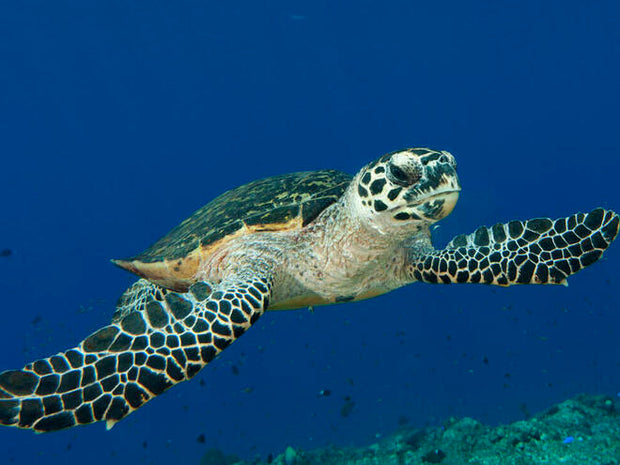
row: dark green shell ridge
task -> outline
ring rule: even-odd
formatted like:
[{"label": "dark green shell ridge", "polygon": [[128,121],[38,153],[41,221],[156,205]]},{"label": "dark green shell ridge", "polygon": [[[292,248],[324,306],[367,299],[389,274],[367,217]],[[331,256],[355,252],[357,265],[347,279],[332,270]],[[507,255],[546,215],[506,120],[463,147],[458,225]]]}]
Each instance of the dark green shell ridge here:
[{"label": "dark green shell ridge", "polygon": [[249,226],[286,224],[301,215],[303,227],[312,222],[322,211],[341,197],[352,179],[351,175],[335,170],[323,170],[319,171],[291,173],[258,180],[225,192],[198,210],[142,253],[130,259],[147,263],[184,258],[191,252],[199,248],[208,246],[241,229],[244,223]]}]

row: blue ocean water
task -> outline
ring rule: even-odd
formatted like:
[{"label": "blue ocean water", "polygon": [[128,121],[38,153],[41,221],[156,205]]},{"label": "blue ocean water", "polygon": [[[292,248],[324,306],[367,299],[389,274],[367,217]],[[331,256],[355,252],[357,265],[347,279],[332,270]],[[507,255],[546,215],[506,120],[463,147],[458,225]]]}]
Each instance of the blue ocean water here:
[{"label": "blue ocean water", "polygon": [[[0,257],[1,330],[0,369],[13,368],[70,347],[109,321],[117,298],[134,279],[107,261],[139,252],[196,209],[225,190],[260,177],[301,170],[335,168],[352,173],[382,153],[413,145],[449,150],[457,157],[463,191],[457,209],[434,231],[438,246],[482,224],[541,216],[559,217],[600,206],[620,209],[618,185],[620,142],[620,5],[616,1],[376,2],[283,2],[150,1],[146,2],[3,2],[0,6],[0,133],[2,142],[0,248],[13,251]],[[191,382],[177,386],[105,432],[103,423],[42,436],[7,428],[0,430],[1,463],[93,464],[195,464],[210,446],[246,458],[280,452],[288,445],[299,448],[367,443],[405,423],[421,426],[440,423],[445,417],[467,415],[492,424],[517,420],[581,392],[615,395],[620,392],[619,287],[620,245],[615,244],[599,263],[571,278],[569,287],[410,286],[363,303],[268,314]]]}]

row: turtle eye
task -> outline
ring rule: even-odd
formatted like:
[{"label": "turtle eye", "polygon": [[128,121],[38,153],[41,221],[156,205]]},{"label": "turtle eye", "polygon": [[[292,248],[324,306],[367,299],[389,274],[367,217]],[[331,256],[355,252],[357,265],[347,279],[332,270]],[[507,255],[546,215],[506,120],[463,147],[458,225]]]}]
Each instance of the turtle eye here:
[{"label": "turtle eye", "polygon": [[416,183],[420,178],[420,174],[418,170],[412,167],[413,168],[409,170],[405,170],[399,167],[394,164],[390,163],[388,166],[387,175],[388,179],[394,183],[401,186],[406,187],[410,186]]}]

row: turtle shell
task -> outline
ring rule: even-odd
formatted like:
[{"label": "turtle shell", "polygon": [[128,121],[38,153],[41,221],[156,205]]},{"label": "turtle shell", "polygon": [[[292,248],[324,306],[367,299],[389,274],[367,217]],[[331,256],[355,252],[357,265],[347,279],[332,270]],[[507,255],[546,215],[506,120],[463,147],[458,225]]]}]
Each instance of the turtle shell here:
[{"label": "turtle shell", "polygon": [[111,260],[118,266],[165,287],[184,292],[192,284],[202,258],[232,239],[242,235],[268,231],[288,231],[302,228],[312,222],[322,211],[341,197],[353,176],[334,170],[292,173],[258,180],[226,192],[202,207],[143,252],[131,258],[120,260]]}]

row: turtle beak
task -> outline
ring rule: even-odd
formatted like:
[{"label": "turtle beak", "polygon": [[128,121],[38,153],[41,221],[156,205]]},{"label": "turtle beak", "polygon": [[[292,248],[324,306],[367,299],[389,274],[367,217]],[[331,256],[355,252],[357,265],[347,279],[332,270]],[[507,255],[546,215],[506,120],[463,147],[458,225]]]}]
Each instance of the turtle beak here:
[{"label": "turtle beak", "polygon": [[458,200],[461,187],[455,168],[454,164],[448,163],[444,163],[427,170],[427,186],[430,196],[423,200],[418,208],[429,220],[436,221],[445,217],[451,213],[455,207]]},{"label": "turtle beak", "polygon": [[442,213],[444,217],[450,214],[454,209],[459,198],[460,192],[460,188],[459,190],[448,192],[444,195],[444,202],[443,209]]},{"label": "turtle beak", "polygon": [[460,189],[451,189],[436,193],[420,201],[415,208],[423,217],[432,222],[435,222],[445,217],[451,213],[455,207],[459,197]]}]

